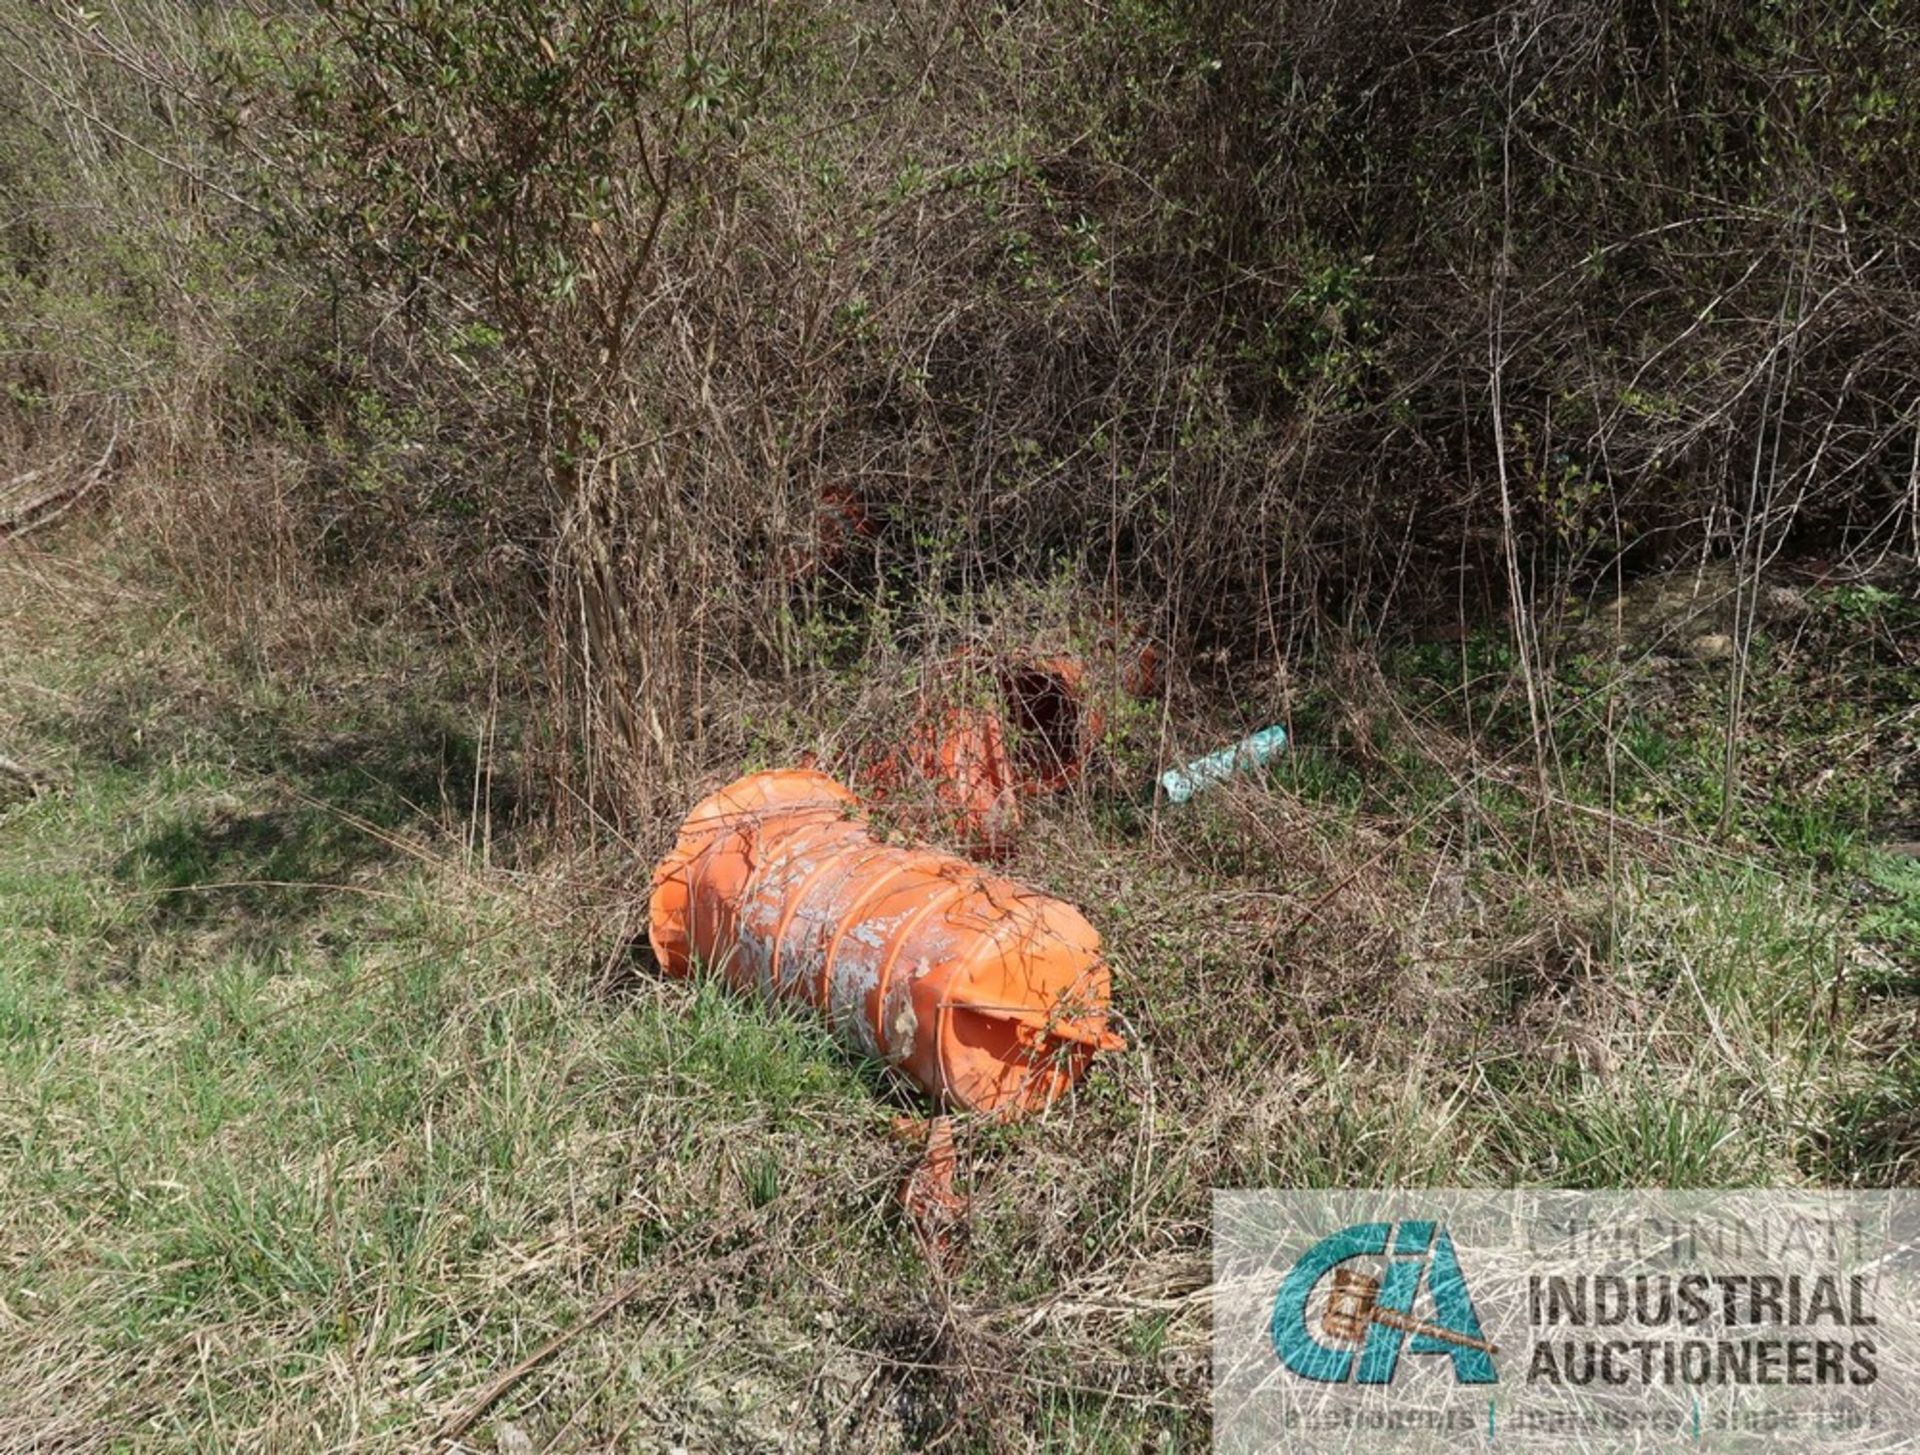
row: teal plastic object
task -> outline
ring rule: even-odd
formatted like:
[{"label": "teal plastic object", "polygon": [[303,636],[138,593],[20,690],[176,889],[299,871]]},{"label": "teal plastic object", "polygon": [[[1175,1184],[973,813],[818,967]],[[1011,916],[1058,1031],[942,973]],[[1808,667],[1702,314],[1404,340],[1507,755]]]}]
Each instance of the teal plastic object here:
[{"label": "teal plastic object", "polygon": [[1228,747],[1209,754],[1161,775],[1158,784],[1172,803],[1184,803],[1197,793],[1217,785],[1238,773],[1264,765],[1285,749],[1288,739],[1284,727],[1273,724]]}]

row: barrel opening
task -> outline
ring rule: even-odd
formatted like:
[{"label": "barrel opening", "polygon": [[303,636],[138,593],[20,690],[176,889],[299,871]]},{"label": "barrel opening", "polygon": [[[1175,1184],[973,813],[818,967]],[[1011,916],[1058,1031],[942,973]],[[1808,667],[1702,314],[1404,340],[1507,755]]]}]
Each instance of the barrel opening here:
[{"label": "barrel opening", "polygon": [[1039,784],[1056,784],[1076,775],[1084,764],[1089,736],[1082,684],[1064,672],[1041,664],[1014,666],[1003,673],[1002,687],[1017,733],[1016,758],[1022,779]]},{"label": "barrel opening", "polygon": [[949,1098],[992,1112],[1018,1113],[1041,1109],[1068,1090],[1085,1073],[1094,1053],[1090,1047],[1050,1037],[1040,1028],[1002,1015],[957,1005],[951,1019],[951,1034],[955,1047],[990,1058],[986,1063],[967,1056],[969,1064],[993,1064],[998,1069],[994,1087],[949,1087]]}]

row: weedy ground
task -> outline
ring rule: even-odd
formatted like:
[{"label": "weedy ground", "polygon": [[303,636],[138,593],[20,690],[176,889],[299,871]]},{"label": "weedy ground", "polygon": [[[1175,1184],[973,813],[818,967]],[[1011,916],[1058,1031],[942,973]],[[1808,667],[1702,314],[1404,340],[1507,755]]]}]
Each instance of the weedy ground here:
[{"label": "weedy ground", "polygon": [[[55,774],[44,792],[0,783],[0,1448],[385,1449],[456,1429],[477,1450],[1194,1448],[1205,1444],[1208,1190],[1242,1185],[1890,1185],[1920,1172],[1920,867],[1887,846],[1914,833],[1920,622],[1910,584],[1804,584],[1773,603],[1751,648],[1736,802],[1724,812],[1727,661],[1625,631],[1623,610],[1568,626],[1545,697],[1553,737],[1536,752],[1510,653],[1487,633],[1179,687],[1171,716],[1115,710],[1111,739],[1080,792],[1035,810],[1010,871],[1080,904],[1108,940],[1131,1051],[1104,1059],[1078,1095],[1031,1124],[960,1128],[971,1220],[957,1268],[931,1265],[895,1205],[910,1154],[889,1131],[913,1098],[801,1019],[655,974],[635,942],[652,842],[560,854],[508,791],[524,721],[494,664],[342,593],[237,631],[153,569],[128,534],[87,526],[0,559],[0,743]],[[1173,810],[1139,791],[1176,736],[1196,748],[1286,715],[1298,748],[1275,772]],[[841,742],[842,714],[781,713],[756,752],[769,760]],[[619,1292],[622,1303],[487,1403],[493,1381]],[[821,704],[865,689],[827,681]]]}]

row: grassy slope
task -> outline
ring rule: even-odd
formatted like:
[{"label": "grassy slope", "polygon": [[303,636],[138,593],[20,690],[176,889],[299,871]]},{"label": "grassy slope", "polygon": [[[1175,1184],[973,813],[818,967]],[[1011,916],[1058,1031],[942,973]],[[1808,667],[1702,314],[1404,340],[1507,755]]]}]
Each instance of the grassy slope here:
[{"label": "grassy slope", "polygon": [[[661,1270],[646,1314],[592,1345],[547,1370],[583,1431],[604,1435],[649,1400],[722,1441],[734,1424],[789,1418],[753,1408],[819,1373],[807,1342],[757,1318],[738,1340],[717,1337],[762,1280],[787,1291],[798,1277],[780,1250],[792,1243],[817,1256],[839,1238],[885,1268],[891,1239],[873,1231],[891,1168],[868,1133],[886,1121],[851,1068],[808,1024],[762,1015],[709,988],[636,982],[610,989],[549,887],[471,869],[438,794],[466,786],[460,745],[358,693],[321,707],[220,657],[149,597],[42,565],[7,571],[4,676],[9,725],[31,724],[35,755],[72,771],[64,790],[11,806],[0,828],[0,1352],[0,1448],[39,1438],[223,1448],[378,1445],[429,1424],[604,1288],[643,1265]],[[424,664],[370,633],[353,666],[402,676]],[[697,1269],[732,1259],[726,1308],[697,1286]],[[744,1371],[770,1392],[729,1400],[730,1379]]]},{"label": "grassy slope", "polygon": [[[1763,740],[1733,846],[1713,848],[1715,678],[1685,667],[1611,698],[1615,734],[1589,692],[1613,673],[1587,658],[1564,682],[1562,791],[1582,807],[1543,819],[1521,758],[1490,760],[1461,736],[1458,650],[1410,652],[1364,693],[1302,705],[1303,743],[1349,738],[1345,752],[1305,750],[1270,784],[1155,818],[1098,791],[1037,819],[1016,871],[1083,904],[1110,941],[1136,1052],[1108,1061],[1072,1103],[1032,1126],[962,1132],[975,1211],[967,1260],[950,1282],[926,1265],[893,1208],[906,1156],[887,1131],[905,1099],[803,1021],[650,975],[622,950],[633,865],[484,862],[471,800],[490,712],[459,661],[340,606],[330,648],[233,654],[111,545],[72,541],[61,555],[0,558],[0,744],[64,771],[59,790],[0,810],[0,1446],[378,1448],[421,1436],[600,1297],[639,1279],[624,1309],[545,1363],[474,1428],[474,1447],[608,1448],[903,1448],[960,1423],[972,1445],[1189,1443],[1203,1436],[1205,1233],[1210,1185],[1388,1183],[1720,1184],[1911,1181],[1920,1149],[1911,1013],[1920,895],[1911,864],[1872,854],[1852,829],[1890,794],[1914,682],[1898,651],[1848,660],[1845,645],[1912,630],[1903,604],[1836,598],[1774,656],[1753,710]],[[1497,739],[1518,701],[1496,685],[1477,700]],[[1498,653],[1469,644],[1469,667],[1498,683]]]}]

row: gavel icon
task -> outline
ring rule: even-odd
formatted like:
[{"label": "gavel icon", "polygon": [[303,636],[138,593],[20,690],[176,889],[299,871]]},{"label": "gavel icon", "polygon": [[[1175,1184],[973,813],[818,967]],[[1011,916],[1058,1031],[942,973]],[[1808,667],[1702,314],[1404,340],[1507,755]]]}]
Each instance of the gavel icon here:
[{"label": "gavel icon", "polygon": [[1364,1342],[1369,1324],[1378,1324],[1408,1333],[1421,1334],[1458,1346],[1471,1348],[1490,1354],[1499,1353],[1497,1346],[1488,1341],[1468,1336],[1393,1309],[1379,1307],[1380,1278],[1342,1266],[1334,1270],[1321,1328],[1331,1338],[1355,1344]]}]

